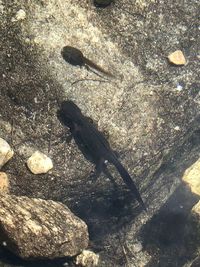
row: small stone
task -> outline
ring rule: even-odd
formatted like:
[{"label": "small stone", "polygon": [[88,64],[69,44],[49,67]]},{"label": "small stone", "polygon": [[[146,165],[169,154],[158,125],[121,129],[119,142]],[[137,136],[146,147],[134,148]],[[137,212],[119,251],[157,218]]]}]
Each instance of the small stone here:
[{"label": "small stone", "polygon": [[9,180],[7,174],[4,172],[0,172],[0,192],[4,193],[8,193],[9,191]]},{"label": "small stone", "polygon": [[177,65],[184,65],[186,64],[186,60],[181,50],[177,50],[169,55],[168,56],[169,61],[174,64]]},{"label": "small stone", "polygon": [[55,201],[24,197],[20,197],[8,194],[0,194],[0,243],[5,244],[10,251],[23,259],[51,259],[65,257],[72,257],[80,253],[87,248],[89,240],[88,229],[84,221],[83,221],[72,213],[67,206]]},{"label": "small stone", "polygon": [[99,255],[89,250],[83,250],[81,254],[79,254],[76,258],[75,264],[79,266],[79,265],[85,267],[94,267],[98,265],[99,257]]},{"label": "small stone", "polygon": [[4,139],[0,138],[0,167],[1,169],[3,165],[4,165],[13,157],[14,153],[10,146]]},{"label": "small stone", "polygon": [[51,159],[44,154],[39,151],[35,151],[32,156],[27,160],[27,165],[31,172],[35,174],[39,174],[46,173],[51,169],[53,168],[53,164]]},{"label": "small stone", "polygon": [[198,195],[200,195],[200,157],[193,165],[186,170],[183,176],[182,180],[188,184],[192,192]]}]

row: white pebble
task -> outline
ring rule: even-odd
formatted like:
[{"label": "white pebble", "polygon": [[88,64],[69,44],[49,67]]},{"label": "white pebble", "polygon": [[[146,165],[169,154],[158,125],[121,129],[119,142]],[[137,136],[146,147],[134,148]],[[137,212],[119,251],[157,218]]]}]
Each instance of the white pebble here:
[{"label": "white pebble", "polygon": [[53,164],[51,159],[44,154],[39,151],[37,151],[32,154],[32,155],[27,161],[27,165],[31,172],[35,174],[39,174],[46,173],[51,169],[53,168]]},{"label": "white pebble", "polygon": [[10,146],[4,139],[0,138],[0,168],[6,163],[13,157],[14,153]]}]

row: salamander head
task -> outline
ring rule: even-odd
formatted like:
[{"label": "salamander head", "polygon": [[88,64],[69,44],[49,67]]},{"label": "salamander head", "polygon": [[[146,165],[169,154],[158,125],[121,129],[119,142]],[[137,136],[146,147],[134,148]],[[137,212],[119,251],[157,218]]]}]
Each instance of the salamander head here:
[{"label": "salamander head", "polygon": [[78,107],[73,101],[67,100],[68,101],[64,101],[61,103],[61,107],[59,111],[58,109],[57,115],[59,120],[66,125],[68,125],[73,122],[75,122],[80,119],[79,118],[81,114],[81,110]]}]

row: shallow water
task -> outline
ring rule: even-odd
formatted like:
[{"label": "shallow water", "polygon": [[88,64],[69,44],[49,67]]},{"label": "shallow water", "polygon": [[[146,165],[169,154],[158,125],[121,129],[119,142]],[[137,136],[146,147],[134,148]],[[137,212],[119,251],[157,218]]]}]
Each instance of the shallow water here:
[{"label": "shallow water", "polygon": [[[120,241],[123,236],[122,230],[127,223],[123,220],[123,225],[120,225],[120,216],[127,216],[126,211],[117,217],[117,210],[116,205],[110,205],[110,210],[106,210],[107,206],[103,207],[95,206],[97,203],[90,204],[93,209],[89,209],[88,214],[84,213],[85,207],[90,203],[83,203],[76,212],[79,216],[83,217],[89,226],[91,243],[90,247],[102,257],[99,266],[121,266],[128,267],[132,266],[157,267],[181,267],[190,266],[189,263],[197,257],[200,246],[200,238],[197,234],[197,227],[191,219],[190,212],[193,206],[199,199],[199,197],[191,193],[189,188],[185,184],[181,183],[162,208],[147,223],[143,225],[137,237],[140,241],[142,245],[142,252],[140,252],[140,265],[138,264],[137,253],[135,255],[129,251],[126,256],[121,252],[117,256],[115,252],[119,250]],[[183,146],[179,151],[176,156],[158,171],[156,175],[164,175],[168,180],[170,176],[181,175],[186,167],[192,163],[199,155],[200,139],[200,132],[196,131],[193,135]],[[4,248],[1,248],[0,252],[1,266],[6,267],[16,266],[21,267],[41,267],[45,266],[49,267],[74,266],[73,261],[65,258],[51,261],[24,261],[16,257]],[[141,266],[143,256],[145,261],[145,253],[151,254],[151,260]],[[105,228],[103,220],[107,221],[110,215],[110,218],[116,217],[116,221],[111,221]],[[109,238],[114,247],[105,247]],[[123,247],[128,250],[128,244],[127,240],[123,240],[127,247]],[[118,206],[120,203],[120,199],[115,199]],[[133,216],[137,217],[137,208]],[[198,266],[198,261],[196,258],[196,262],[194,266]],[[116,243],[116,236],[118,236],[119,242]],[[121,205],[125,203],[122,200]]]}]

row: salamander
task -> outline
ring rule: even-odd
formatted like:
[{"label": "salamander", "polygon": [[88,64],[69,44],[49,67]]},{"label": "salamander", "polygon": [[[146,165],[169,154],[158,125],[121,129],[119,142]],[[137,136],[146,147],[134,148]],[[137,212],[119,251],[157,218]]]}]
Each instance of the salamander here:
[{"label": "salamander", "polygon": [[68,100],[61,103],[61,107],[57,114],[60,121],[65,125],[69,127],[71,134],[79,148],[87,160],[91,161],[95,166],[95,175],[96,179],[103,171],[105,174],[108,172],[106,163],[108,162],[114,165],[121,176],[123,180],[127,186],[132,192],[145,211],[146,211],[146,207],[136,186],[134,182],[127,171],[118,159],[115,151],[112,150],[109,143],[104,136],[94,125],[87,117],[83,115],[79,107],[73,102]]}]

